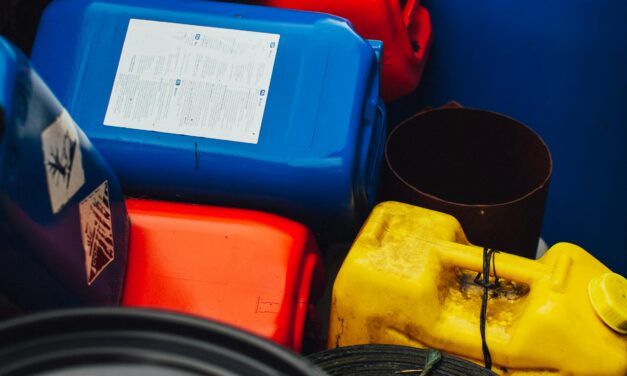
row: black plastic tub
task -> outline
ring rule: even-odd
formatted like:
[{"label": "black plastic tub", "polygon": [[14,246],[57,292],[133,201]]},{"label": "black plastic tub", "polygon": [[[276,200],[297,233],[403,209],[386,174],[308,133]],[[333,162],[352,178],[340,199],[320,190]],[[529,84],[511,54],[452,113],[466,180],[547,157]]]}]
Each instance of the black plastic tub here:
[{"label": "black plastic tub", "polygon": [[381,200],[391,200],[403,202],[451,214],[459,220],[470,242],[477,245],[490,247],[535,259],[549,183],[552,172],[552,161],[549,149],[540,136],[527,126],[507,116],[483,110],[464,108],[442,108],[422,112],[402,122],[390,132],[386,145],[385,164],[382,169]]},{"label": "black plastic tub", "polygon": [[178,314],[148,310],[113,308],[92,308],[49,312],[14,319],[0,324],[0,375],[89,375],[93,376],[134,375],[286,375],[320,376],[325,374],[300,356],[265,340],[224,325]]}]

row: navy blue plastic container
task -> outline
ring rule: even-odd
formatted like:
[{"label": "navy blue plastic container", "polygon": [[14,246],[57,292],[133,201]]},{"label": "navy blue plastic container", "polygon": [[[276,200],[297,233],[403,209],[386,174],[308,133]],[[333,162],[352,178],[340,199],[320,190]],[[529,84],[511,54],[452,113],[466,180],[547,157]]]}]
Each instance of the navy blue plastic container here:
[{"label": "navy blue plastic container", "polygon": [[238,4],[188,0],[54,0],[43,15],[33,50],[33,63],[116,172],[126,192],[135,195],[253,208],[279,213],[303,221],[316,229],[356,227],[373,205],[385,137],[385,109],[378,96],[380,42],[367,42],[357,35],[346,20],[326,15]]},{"label": "navy blue plastic container", "polygon": [[128,237],[128,220],[119,183],[110,168],[33,69],[23,54],[0,37],[0,292],[22,309],[29,310],[66,306],[114,304],[119,302],[125,272]]}]

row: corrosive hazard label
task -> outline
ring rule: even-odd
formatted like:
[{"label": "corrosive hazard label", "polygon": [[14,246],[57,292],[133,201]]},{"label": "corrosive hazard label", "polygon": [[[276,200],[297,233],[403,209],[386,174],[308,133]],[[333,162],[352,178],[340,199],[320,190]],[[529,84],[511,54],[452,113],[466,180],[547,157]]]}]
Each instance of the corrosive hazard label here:
[{"label": "corrosive hazard label", "polygon": [[85,181],[82,159],[78,136],[75,124],[67,112],[63,110],[59,117],[41,133],[42,147],[49,195],[53,214],[59,212],[63,207],[76,193],[81,188]]},{"label": "corrosive hazard label", "polygon": [[80,203],[80,218],[86,270],[87,280],[88,285],[91,285],[102,271],[114,260],[114,248],[110,206],[109,201],[108,182],[105,181]]}]

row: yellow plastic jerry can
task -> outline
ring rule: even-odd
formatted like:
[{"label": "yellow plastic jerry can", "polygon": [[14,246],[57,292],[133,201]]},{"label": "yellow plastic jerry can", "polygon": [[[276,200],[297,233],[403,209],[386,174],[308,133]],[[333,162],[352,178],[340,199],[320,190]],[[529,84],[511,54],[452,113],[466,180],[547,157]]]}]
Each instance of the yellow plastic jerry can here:
[{"label": "yellow plastic jerry can", "polygon": [[[469,244],[458,221],[446,214],[396,202],[384,202],[375,208],[355,241],[340,270],[334,285],[328,342],[329,347],[371,343],[380,344],[395,344],[438,349],[484,364],[480,327],[480,316],[484,290],[477,278],[484,269],[485,249]],[[554,245],[540,260],[532,260],[504,253],[496,253],[492,263],[488,260],[490,282],[485,320],[485,338],[495,372],[508,375],[627,375],[627,281],[622,276],[615,274],[580,247],[567,243]]]}]

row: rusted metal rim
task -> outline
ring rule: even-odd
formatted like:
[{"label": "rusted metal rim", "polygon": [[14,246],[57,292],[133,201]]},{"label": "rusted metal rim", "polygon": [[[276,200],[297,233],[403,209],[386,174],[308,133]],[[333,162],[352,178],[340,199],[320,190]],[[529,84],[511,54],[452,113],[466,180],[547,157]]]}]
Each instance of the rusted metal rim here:
[{"label": "rusted metal rim", "polygon": [[474,244],[496,248],[528,257],[535,257],[552,169],[552,160],[547,145],[535,132],[525,125],[511,118],[497,113],[475,109],[449,107],[422,112],[402,122],[390,132],[386,144],[380,196],[380,200],[395,200],[450,214],[456,217],[462,225],[469,240]]},{"label": "rusted metal rim", "polygon": [[[551,155],[547,145],[539,135],[528,126],[508,116],[496,112],[471,108],[441,108],[437,109],[431,109],[416,114],[398,124],[389,134],[386,141],[384,156],[387,167],[394,175],[396,179],[403,183],[407,188],[436,201],[447,204],[452,204],[464,207],[473,208],[504,206],[522,201],[543,189],[549,182],[552,174],[553,164]],[[547,173],[541,183],[523,195],[514,199],[498,203],[482,204],[469,204],[462,202],[450,201],[428,192],[423,191],[405,180],[392,164],[390,160],[388,145],[398,131],[400,129],[415,121],[415,119],[430,113],[447,112],[450,111],[477,111],[506,119],[512,123],[524,128],[528,132],[536,137],[538,141],[546,151],[546,155],[548,159],[548,168]]]}]

